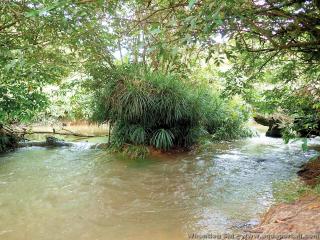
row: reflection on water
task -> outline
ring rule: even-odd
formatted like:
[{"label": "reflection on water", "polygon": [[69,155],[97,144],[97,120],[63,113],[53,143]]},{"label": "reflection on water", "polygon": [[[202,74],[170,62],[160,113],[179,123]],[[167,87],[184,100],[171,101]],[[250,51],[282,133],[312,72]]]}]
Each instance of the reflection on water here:
[{"label": "reflection on water", "polygon": [[87,149],[80,144],[73,148],[28,148],[0,156],[0,239],[13,240],[31,239],[36,240],[44,239],[49,240],[139,239],[187,239],[189,233],[212,233],[231,232],[233,224],[256,219],[273,202],[272,187],[273,182],[294,177],[299,165],[316,152],[310,151],[302,154],[300,145],[284,145],[281,139],[270,139],[263,136],[231,143],[215,144],[211,149],[199,154],[186,154],[165,159],[130,160],[98,150]]}]

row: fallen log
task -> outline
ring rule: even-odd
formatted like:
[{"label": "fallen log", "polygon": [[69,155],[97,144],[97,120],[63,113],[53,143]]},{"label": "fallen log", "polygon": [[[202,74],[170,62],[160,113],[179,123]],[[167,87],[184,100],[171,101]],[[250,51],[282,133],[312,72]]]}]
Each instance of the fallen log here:
[{"label": "fallen log", "polygon": [[45,141],[31,141],[29,142],[19,142],[17,146],[17,147],[21,148],[26,147],[32,147],[36,146],[40,147],[61,146],[59,147],[64,146],[70,146],[74,145],[72,143],[66,142],[62,144],[49,144]]},{"label": "fallen log", "polygon": [[[46,141],[38,141],[20,142],[18,143],[17,147],[23,148],[24,147],[31,147],[35,146],[40,147],[70,147],[78,145],[76,144],[78,143],[70,142],[66,142],[63,140],[61,140],[51,136],[46,137]],[[90,149],[106,149],[110,146],[109,145],[108,143],[95,143],[97,144],[92,144],[90,147]]]},{"label": "fallen log", "polygon": [[15,133],[20,134],[49,134],[64,135],[69,136],[86,137],[97,137],[94,135],[89,135],[73,132],[69,130],[63,129],[64,130],[69,132],[67,132],[55,131],[53,128],[53,131],[19,131]]},{"label": "fallen log", "polygon": [[252,118],[258,123],[264,126],[268,126],[269,128],[266,133],[266,136],[278,138],[281,138],[283,134],[282,133],[285,127],[289,125],[291,123],[295,124],[296,128],[296,131],[300,137],[308,137],[319,136],[320,134],[320,122],[314,124],[318,125],[313,129],[307,128],[304,126],[304,122],[302,116],[301,118],[297,118],[291,119],[287,117],[279,115],[275,115],[273,116],[267,117],[260,115],[256,115]]},{"label": "fallen log", "polygon": [[45,147],[50,147],[48,146],[56,147],[69,146],[73,146],[74,144],[70,142],[66,142],[62,140],[57,139],[57,138],[50,136],[49,135],[46,139],[46,141],[37,141],[23,142],[19,142],[17,147],[30,147],[34,146]]},{"label": "fallen log", "polygon": [[266,133],[266,136],[271,137],[277,138],[281,138],[282,136],[282,132],[283,128],[281,127],[280,126],[282,122],[282,119],[273,117],[274,116],[269,117],[265,117],[261,115],[256,115],[253,117],[256,122],[264,126],[268,126],[269,127]]},{"label": "fallen log", "polygon": [[252,118],[255,120],[256,124],[257,123],[264,126],[270,126],[270,119],[262,116],[261,115],[257,115]]},{"label": "fallen log", "polygon": [[269,126],[282,123],[284,121],[278,117],[272,117],[274,116],[268,117],[267,117],[260,115],[255,115],[253,118],[257,123],[262,125],[265,126]]}]

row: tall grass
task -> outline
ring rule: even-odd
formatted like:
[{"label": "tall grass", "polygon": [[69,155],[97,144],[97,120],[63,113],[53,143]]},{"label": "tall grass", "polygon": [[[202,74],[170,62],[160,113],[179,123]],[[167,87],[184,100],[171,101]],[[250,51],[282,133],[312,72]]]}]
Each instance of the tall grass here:
[{"label": "tall grass", "polygon": [[231,139],[243,135],[243,123],[247,120],[243,110],[236,106],[230,105],[230,101],[221,98],[218,93],[213,91],[207,86],[184,79],[174,74],[164,74],[158,71],[152,71],[144,66],[136,65],[122,65],[111,71],[106,72],[106,74],[95,81],[95,96],[94,101],[96,110],[94,115],[95,119],[101,122],[108,121],[113,127],[112,142],[120,146],[124,144],[143,145],[151,145],[158,149],[167,150],[178,147],[186,148],[196,143],[199,137],[205,135],[215,136],[220,139]]}]

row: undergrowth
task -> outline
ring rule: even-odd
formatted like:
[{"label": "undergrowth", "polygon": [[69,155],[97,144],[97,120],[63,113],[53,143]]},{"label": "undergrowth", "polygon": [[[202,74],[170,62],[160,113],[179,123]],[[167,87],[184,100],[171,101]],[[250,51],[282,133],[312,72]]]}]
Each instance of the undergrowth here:
[{"label": "undergrowth", "polygon": [[229,140],[250,135],[245,125],[249,115],[245,106],[229,99],[222,98],[218,92],[203,84],[191,79],[185,79],[175,74],[165,74],[159,71],[154,71],[141,65],[128,64],[119,66],[112,70],[108,70],[96,77],[92,86],[95,92],[94,103],[95,108],[94,119],[99,122],[109,122],[112,127],[112,133],[111,144],[116,147],[140,155],[147,153],[141,146],[151,146],[164,152],[175,148],[188,148],[198,142],[200,138],[206,137],[210,140]]},{"label": "undergrowth", "polygon": [[318,184],[313,187],[311,187],[305,184],[305,183],[298,179],[290,180],[286,181],[282,181],[274,184],[274,189],[273,194],[276,202],[280,203],[283,202],[287,203],[291,203],[306,195],[319,195],[320,197],[320,180],[318,176],[319,182],[318,180]]}]

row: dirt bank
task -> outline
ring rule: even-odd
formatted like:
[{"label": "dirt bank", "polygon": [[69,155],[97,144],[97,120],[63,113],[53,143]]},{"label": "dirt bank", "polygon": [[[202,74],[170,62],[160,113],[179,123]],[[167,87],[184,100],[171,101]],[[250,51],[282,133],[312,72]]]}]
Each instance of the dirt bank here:
[{"label": "dirt bank", "polygon": [[267,213],[265,213],[259,226],[250,231],[254,233],[273,234],[280,233],[278,234],[290,233],[313,234],[320,233],[320,197],[316,196],[305,196],[298,200],[293,203],[284,203],[276,205],[270,208]]},{"label": "dirt bank", "polygon": [[304,165],[300,171],[298,171],[298,174],[300,177],[306,184],[311,186],[314,187],[315,185],[320,183],[319,181],[320,171],[320,157],[318,157],[318,158],[310,160],[308,163],[304,164]]},{"label": "dirt bank", "polygon": [[[250,231],[251,233],[268,234],[284,234],[288,233],[307,234],[319,234],[316,239],[320,239],[320,195],[309,193],[300,198],[300,199],[292,203],[283,203],[272,206],[262,217],[261,223],[256,227]],[[314,187],[319,184],[320,168],[320,156],[316,159],[313,159],[303,166],[301,170],[298,173],[301,179],[309,186]],[[287,238],[281,238],[284,239],[295,239],[294,238]],[[303,239],[313,239],[311,237]]]}]

